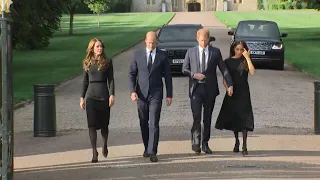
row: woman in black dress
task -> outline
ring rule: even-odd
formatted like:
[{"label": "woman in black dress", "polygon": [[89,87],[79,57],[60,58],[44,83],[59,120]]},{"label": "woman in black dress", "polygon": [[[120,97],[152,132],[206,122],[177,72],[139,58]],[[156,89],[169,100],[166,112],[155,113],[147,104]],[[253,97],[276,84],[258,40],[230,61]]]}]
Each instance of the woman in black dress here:
[{"label": "woman in black dress", "polygon": [[[250,58],[250,54],[247,46],[244,41],[239,41],[233,43],[230,48],[230,57],[225,60],[226,65],[231,75],[234,84],[232,97],[226,94],[219,114],[215,126],[215,128],[220,130],[224,129],[234,131],[235,141],[234,152],[239,152],[239,147],[240,143],[238,137],[238,132],[242,132],[243,138],[242,155],[248,155],[247,146],[247,133],[254,130],[254,120],[251,102],[249,85],[248,82],[248,73],[254,76],[255,70]],[[226,86],[225,80],[224,85]]]},{"label": "woman in black dress", "polygon": [[110,109],[114,102],[114,76],[112,60],[105,55],[104,50],[104,46],[101,40],[94,38],[89,43],[87,50],[87,54],[83,62],[84,75],[82,92],[80,100],[80,109],[86,110],[89,133],[91,144],[93,152],[92,163],[98,162],[98,154],[96,146],[97,142],[97,130],[101,129],[101,133],[104,143],[102,149],[102,153],[105,158],[108,154],[108,148],[107,144],[109,131],[108,127],[109,123],[110,115]]}]

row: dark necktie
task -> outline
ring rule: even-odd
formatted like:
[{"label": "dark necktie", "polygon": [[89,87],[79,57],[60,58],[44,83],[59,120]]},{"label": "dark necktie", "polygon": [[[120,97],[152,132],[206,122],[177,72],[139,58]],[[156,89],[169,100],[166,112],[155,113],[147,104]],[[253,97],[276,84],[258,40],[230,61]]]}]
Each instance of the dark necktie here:
[{"label": "dark necktie", "polygon": [[202,54],[202,61],[201,68],[201,72],[204,72],[205,70],[205,63],[206,65],[205,58],[206,60],[205,55],[205,49],[203,49]]},{"label": "dark necktie", "polygon": [[149,52],[148,64],[147,64],[149,72],[151,71],[152,65],[152,54],[151,56],[152,51]]}]

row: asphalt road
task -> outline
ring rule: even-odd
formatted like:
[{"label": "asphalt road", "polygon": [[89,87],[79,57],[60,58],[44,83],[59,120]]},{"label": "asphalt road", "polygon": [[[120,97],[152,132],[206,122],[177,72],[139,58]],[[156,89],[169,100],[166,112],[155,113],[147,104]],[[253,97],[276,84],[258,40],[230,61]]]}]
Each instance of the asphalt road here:
[{"label": "asphalt road", "polygon": [[[80,110],[79,105],[80,90],[82,83],[82,77],[76,78],[60,86],[56,94],[58,135],[54,138],[32,138],[33,103],[15,112],[15,158],[27,158],[33,155],[40,156],[48,155],[48,159],[43,159],[42,163],[63,157],[66,161],[74,161],[78,159],[81,163],[70,164],[50,167],[48,171],[43,168],[36,170],[29,170],[21,168],[16,174],[15,179],[88,179],[92,180],[105,179],[202,179],[253,178],[271,177],[278,178],[320,178],[319,169],[313,165],[287,161],[281,161],[272,159],[267,161],[242,159],[237,156],[230,155],[233,146],[232,133],[227,131],[220,131],[212,128],[212,150],[221,148],[220,154],[201,158],[190,155],[189,142],[192,118],[188,96],[188,77],[178,76],[173,77],[174,93],[174,102],[169,108],[164,104],[162,110],[160,126],[160,142],[172,142],[176,145],[173,150],[163,149],[158,153],[171,152],[167,155],[162,155],[160,159],[164,160],[157,165],[151,164],[140,158],[142,151],[141,138],[136,106],[130,99],[127,76],[130,57],[134,49],[145,47],[142,43],[114,58],[114,62],[116,89],[116,102],[111,111],[109,146],[116,148],[109,151],[119,154],[120,160],[108,160],[94,166],[83,162],[91,159],[85,112]],[[281,71],[258,69],[255,76],[250,77],[251,94],[256,128],[254,132],[250,134],[249,142],[250,150],[254,145],[250,146],[251,138],[266,135],[282,135],[286,134],[303,135],[312,133],[313,123],[313,79],[295,70],[286,65],[285,70]],[[229,43],[228,30],[210,12],[192,13],[183,13],[177,13],[171,23],[200,23],[209,29],[212,35],[216,37],[214,45],[220,48],[225,59],[228,55]],[[225,92],[219,70],[218,71],[219,84],[221,93],[217,98],[212,120],[214,126]],[[28,165],[37,164],[35,156]],[[161,148],[172,147],[174,145],[167,146],[160,144]],[[294,151],[296,155],[300,155],[301,151]],[[227,145],[223,145],[224,139],[227,141]],[[98,141],[101,145],[101,137]],[[217,142],[221,142],[221,147]]]}]

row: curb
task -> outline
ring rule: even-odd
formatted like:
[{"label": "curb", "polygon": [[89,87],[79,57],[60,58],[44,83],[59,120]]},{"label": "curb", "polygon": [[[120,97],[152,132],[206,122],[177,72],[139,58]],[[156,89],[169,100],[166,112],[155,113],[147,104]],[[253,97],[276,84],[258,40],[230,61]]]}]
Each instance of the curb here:
[{"label": "curb", "polygon": [[[68,78],[67,78],[59,83],[58,82],[55,86],[55,91],[56,91],[62,86],[66,84],[72,80],[80,76],[83,73],[78,73],[74,75]],[[27,100],[20,102],[19,102],[13,105],[13,110],[16,110],[32,103],[33,101],[33,99],[29,99],[31,100]],[[123,49],[118,52],[114,55],[109,58],[114,58],[118,56],[124,52],[132,48],[141,43],[144,39],[143,37],[142,39],[126,48]],[[164,24],[166,25],[171,22],[171,20],[175,17],[176,13],[172,14],[174,15]],[[161,27],[153,31],[157,32]]]}]

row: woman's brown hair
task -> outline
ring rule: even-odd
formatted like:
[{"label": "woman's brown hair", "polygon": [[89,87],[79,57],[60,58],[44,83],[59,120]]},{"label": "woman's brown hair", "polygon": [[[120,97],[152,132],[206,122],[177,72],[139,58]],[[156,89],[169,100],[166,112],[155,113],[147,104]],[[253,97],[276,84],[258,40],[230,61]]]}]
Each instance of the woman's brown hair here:
[{"label": "woman's brown hair", "polygon": [[[105,54],[104,51],[104,47],[105,47],[103,43],[100,39],[96,38],[93,38],[89,43],[86,52],[87,53],[83,61],[83,67],[85,71],[88,71],[91,65],[95,64],[97,60],[98,66],[98,67],[99,72],[102,68],[107,67],[108,67],[108,62],[109,64],[110,60]],[[102,44],[103,50],[101,55],[95,59],[94,48],[96,42],[100,42]]]},{"label": "woman's brown hair", "polygon": [[[234,50],[237,45],[241,44],[244,48],[245,49],[247,50],[245,51],[249,51],[249,49],[246,43],[244,43],[246,42],[241,40],[239,41],[234,41],[230,47],[230,56],[229,58],[233,57],[234,55],[235,57],[235,50]],[[248,66],[247,62],[244,56],[242,54],[241,59],[243,60],[242,64],[243,62],[242,66],[243,65],[245,70],[248,70],[249,69]]]}]

